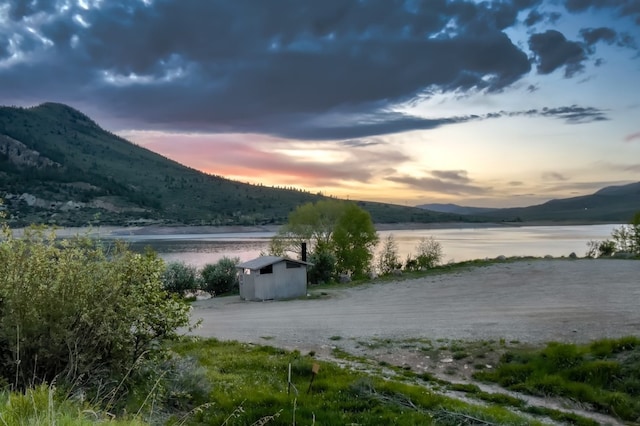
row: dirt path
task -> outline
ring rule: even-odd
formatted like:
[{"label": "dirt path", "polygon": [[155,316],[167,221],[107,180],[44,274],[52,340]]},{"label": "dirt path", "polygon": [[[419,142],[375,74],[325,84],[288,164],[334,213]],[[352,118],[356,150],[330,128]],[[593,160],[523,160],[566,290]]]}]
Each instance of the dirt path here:
[{"label": "dirt path", "polygon": [[270,344],[299,349],[315,348],[332,343],[331,337],[339,336],[344,339],[401,338],[437,338],[472,340],[504,339],[532,343],[551,341],[584,342],[597,338],[640,334],[640,262],[627,260],[539,260],[502,263],[423,278],[330,291],[329,298],[280,302],[243,302],[237,296],[196,302],[194,317],[203,319],[203,326],[194,333],[203,336],[257,343],[270,339]]}]

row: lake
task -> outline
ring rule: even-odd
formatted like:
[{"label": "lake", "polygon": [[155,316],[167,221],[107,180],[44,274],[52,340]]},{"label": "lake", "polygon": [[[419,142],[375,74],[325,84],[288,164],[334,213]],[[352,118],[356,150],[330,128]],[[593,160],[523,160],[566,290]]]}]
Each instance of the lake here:
[{"label": "lake", "polygon": [[[613,229],[620,226],[619,224],[599,225],[502,227],[489,228],[485,227],[471,228],[429,229],[378,231],[381,241],[391,233],[398,244],[400,259],[404,260],[408,254],[415,254],[415,249],[422,238],[432,237],[443,246],[443,262],[457,262],[475,259],[494,258],[501,255],[510,256],[541,256],[550,255],[556,257],[567,256],[574,251],[580,258],[587,252],[587,243],[591,240],[603,240],[609,238]],[[270,232],[249,232],[243,233],[187,234],[165,235],[140,235],[119,237],[130,243],[132,250],[141,251],[149,245],[166,261],[180,261],[199,267],[215,262],[223,257],[237,257],[244,261],[257,257],[268,249],[269,240],[274,234]]]}]

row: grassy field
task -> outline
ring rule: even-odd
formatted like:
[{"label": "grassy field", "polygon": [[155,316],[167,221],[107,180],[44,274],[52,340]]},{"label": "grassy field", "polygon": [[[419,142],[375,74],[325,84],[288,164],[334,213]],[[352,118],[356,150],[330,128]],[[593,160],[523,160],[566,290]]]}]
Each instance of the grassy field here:
[{"label": "grassy field", "polygon": [[[207,340],[184,342],[173,348],[183,356],[195,357],[207,371],[207,377],[213,385],[209,406],[193,412],[188,424],[223,424],[227,425],[272,424],[321,424],[325,425],[366,424],[421,425],[428,424],[489,424],[534,425],[538,422],[497,405],[485,406],[463,402],[432,391],[417,377],[415,383],[342,367],[335,363],[317,361],[312,356],[264,346]],[[314,363],[319,366],[318,373],[311,384]],[[288,383],[289,363],[292,371],[291,388]]]},{"label": "grassy field", "polygon": [[[58,425],[81,426],[104,422],[121,426],[153,424],[184,425],[342,425],[348,424],[439,425],[538,425],[550,419],[560,424],[593,426],[601,423],[566,410],[559,410],[531,403],[509,392],[486,392],[474,383],[456,383],[408,368],[334,351],[335,361],[317,360],[314,355],[259,345],[188,338],[170,346],[174,356],[135,385],[123,388],[121,402],[115,405],[96,400],[85,401],[72,391],[42,385],[24,392],[0,392],[0,425]],[[616,340],[605,339],[582,346],[554,343],[540,349],[500,342],[409,342],[428,345],[431,351],[463,352],[477,356],[480,350],[491,352],[504,348],[502,359],[495,369],[478,371],[473,376],[478,380],[495,382],[511,390],[543,396],[547,399],[564,398],[577,405],[605,413],[631,424],[637,423],[640,415],[640,338],[630,337]],[[370,345],[393,349],[393,341],[375,342]]]}]

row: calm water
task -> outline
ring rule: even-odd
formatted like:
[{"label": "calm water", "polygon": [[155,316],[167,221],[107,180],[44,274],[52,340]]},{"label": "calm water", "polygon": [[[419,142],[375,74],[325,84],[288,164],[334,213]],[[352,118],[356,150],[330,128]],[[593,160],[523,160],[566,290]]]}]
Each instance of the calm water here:
[{"label": "calm water", "polygon": [[[567,256],[573,251],[579,256],[584,256],[589,240],[603,240],[609,238],[613,229],[619,225],[611,225],[514,227],[411,230],[379,231],[381,240],[392,233],[399,247],[400,258],[404,260],[408,254],[415,254],[415,248],[422,238],[431,236],[443,246],[444,262],[491,258],[501,255],[510,256],[540,256],[551,255],[555,257]],[[123,238],[129,242],[134,250],[142,250],[149,245],[167,261],[180,261],[200,267],[208,263],[213,263],[225,256],[239,257],[242,262],[257,257],[262,252],[267,250],[269,241],[274,233],[260,232],[247,233],[159,235],[147,236],[128,236]]]}]

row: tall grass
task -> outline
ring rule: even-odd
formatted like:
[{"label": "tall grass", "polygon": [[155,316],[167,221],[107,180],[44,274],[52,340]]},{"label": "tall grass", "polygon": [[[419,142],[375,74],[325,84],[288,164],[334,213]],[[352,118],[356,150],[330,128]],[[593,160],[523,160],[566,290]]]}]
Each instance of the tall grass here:
[{"label": "tall grass", "polygon": [[146,424],[136,419],[118,419],[108,413],[95,409],[87,404],[62,397],[54,386],[40,385],[36,387],[27,389],[24,393],[4,391],[0,393],[0,425],[5,426],[28,425],[91,426],[98,422],[108,421],[110,425],[119,426],[141,426]]},{"label": "tall grass", "polygon": [[492,372],[485,371],[476,373],[475,378],[496,382],[508,388],[537,395],[566,397],[592,406],[597,410],[633,422],[640,422],[640,338],[631,336],[618,339],[605,339],[596,341],[588,345],[579,346],[574,344],[550,343],[542,350],[533,352],[511,351],[505,354],[496,370]]}]

